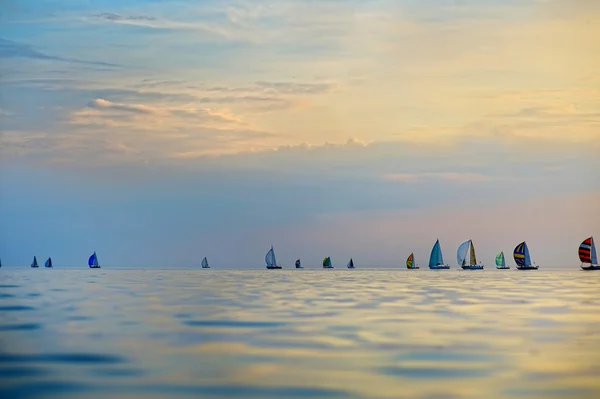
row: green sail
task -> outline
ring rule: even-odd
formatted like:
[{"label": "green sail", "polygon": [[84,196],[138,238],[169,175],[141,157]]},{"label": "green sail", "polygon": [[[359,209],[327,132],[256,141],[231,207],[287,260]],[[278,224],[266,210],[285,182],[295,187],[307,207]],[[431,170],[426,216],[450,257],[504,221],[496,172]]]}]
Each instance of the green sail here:
[{"label": "green sail", "polygon": [[505,260],[503,252],[502,252],[497,255],[495,260],[496,266],[500,267],[504,267],[505,265]]}]

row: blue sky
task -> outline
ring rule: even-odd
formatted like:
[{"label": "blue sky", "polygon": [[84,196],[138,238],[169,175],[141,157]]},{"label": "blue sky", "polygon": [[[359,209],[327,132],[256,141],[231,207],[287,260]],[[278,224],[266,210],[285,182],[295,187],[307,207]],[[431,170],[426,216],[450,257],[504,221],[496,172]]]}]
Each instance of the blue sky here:
[{"label": "blue sky", "polygon": [[273,243],[282,262],[290,267],[297,256],[314,265],[329,254],[341,266],[352,255],[358,265],[399,266],[411,251],[423,265],[436,238],[440,238],[447,261],[454,265],[456,247],[465,239],[473,238],[480,257],[489,265],[498,251],[510,252],[519,241],[527,240],[539,265],[577,265],[576,247],[587,235],[599,236],[600,162],[600,49],[597,44],[600,5],[589,1],[287,1],[278,2],[250,1],[8,1],[0,18],[0,56],[4,71],[0,79],[0,256],[4,264],[27,265],[34,254],[41,258],[52,255],[56,265],[83,265],[93,249],[105,266],[193,266],[206,254],[215,267],[262,267],[265,250]]}]

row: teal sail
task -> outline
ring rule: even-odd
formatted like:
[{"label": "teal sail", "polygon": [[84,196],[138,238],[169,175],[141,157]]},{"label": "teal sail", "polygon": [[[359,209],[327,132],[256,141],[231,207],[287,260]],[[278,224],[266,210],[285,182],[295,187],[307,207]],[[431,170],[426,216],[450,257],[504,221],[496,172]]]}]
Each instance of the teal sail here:
[{"label": "teal sail", "polygon": [[210,268],[210,265],[209,267],[207,259],[205,256],[202,260],[202,268]]},{"label": "teal sail", "polygon": [[51,257],[50,257],[46,260],[45,265],[46,268],[51,268],[53,267]]},{"label": "teal sail", "polygon": [[436,242],[433,247],[430,255],[429,266],[431,268],[435,268],[439,266],[443,266],[444,264],[443,257],[440,245],[439,240],[436,240]]},{"label": "teal sail", "polygon": [[505,260],[504,253],[502,252],[498,254],[495,259],[496,266],[500,268],[504,268],[505,266]]},{"label": "teal sail", "polygon": [[323,268],[333,268],[332,264],[331,259],[330,257],[325,257],[323,261]]}]

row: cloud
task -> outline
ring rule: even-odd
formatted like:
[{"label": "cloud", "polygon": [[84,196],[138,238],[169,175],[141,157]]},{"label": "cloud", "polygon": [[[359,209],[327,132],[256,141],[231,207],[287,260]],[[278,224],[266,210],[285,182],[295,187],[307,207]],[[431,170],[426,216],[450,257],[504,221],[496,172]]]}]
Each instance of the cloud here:
[{"label": "cloud", "polygon": [[155,113],[155,110],[151,108],[144,105],[131,105],[116,103],[102,99],[95,99],[88,104],[88,108],[115,110],[129,112],[144,114],[150,114]]},{"label": "cloud", "polygon": [[28,58],[32,59],[56,61],[73,63],[106,67],[117,67],[120,65],[105,62],[85,61],[74,58],[62,57],[50,55],[36,50],[31,46],[2,38],[0,38],[0,58]]},{"label": "cloud", "polygon": [[415,182],[427,180],[442,180],[460,183],[476,183],[496,181],[518,181],[522,179],[514,177],[487,175],[479,173],[449,172],[425,172],[423,173],[397,173],[384,175],[384,180],[398,182]]},{"label": "cloud", "polygon": [[328,83],[303,83],[281,82],[257,81],[256,85],[272,92],[286,94],[318,94],[330,91],[333,87],[333,85]]},{"label": "cloud", "polygon": [[143,15],[123,16],[115,13],[105,12],[94,15],[95,17],[113,21],[123,21],[121,20],[130,21],[155,21],[157,18]]}]

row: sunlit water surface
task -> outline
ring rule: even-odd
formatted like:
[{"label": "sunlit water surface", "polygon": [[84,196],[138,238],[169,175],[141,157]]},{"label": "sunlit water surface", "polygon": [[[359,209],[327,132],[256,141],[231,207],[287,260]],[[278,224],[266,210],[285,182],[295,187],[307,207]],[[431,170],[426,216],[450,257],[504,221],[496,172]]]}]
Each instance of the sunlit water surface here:
[{"label": "sunlit water surface", "polygon": [[190,397],[219,398],[593,398],[600,397],[600,272],[564,271],[505,271],[311,270],[247,271],[205,270],[38,270],[1,268],[0,273],[0,398],[106,398]]}]

